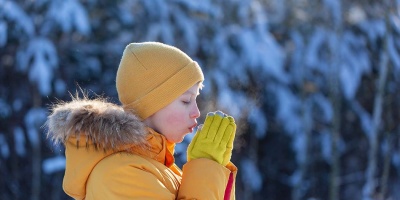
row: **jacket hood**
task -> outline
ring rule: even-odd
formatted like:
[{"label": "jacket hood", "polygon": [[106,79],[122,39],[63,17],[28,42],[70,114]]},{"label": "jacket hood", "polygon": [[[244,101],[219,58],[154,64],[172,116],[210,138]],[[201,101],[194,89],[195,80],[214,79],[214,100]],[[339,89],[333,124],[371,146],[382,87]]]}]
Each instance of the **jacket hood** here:
[{"label": "jacket hood", "polygon": [[86,195],[86,184],[92,171],[100,161],[116,152],[124,151],[140,155],[151,158],[170,167],[174,162],[173,155],[175,144],[168,142],[164,136],[145,126],[138,116],[129,111],[125,110],[120,106],[107,102],[103,99],[89,100],[86,97],[82,99],[75,98],[69,103],[62,102],[53,106],[50,114],[46,123],[48,130],[47,136],[56,143],[63,143],[65,147],[66,164],[63,185],[63,189],[67,194],[75,199],[85,199]]},{"label": "jacket hood", "polygon": [[[147,132],[143,123],[139,117],[132,112],[124,110],[122,107],[108,102],[104,99],[89,100],[85,97],[81,99],[77,97],[70,102],[66,103],[62,102],[57,104],[52,107],[51,112],[46,123],[48,130],[47,136],[56,143],[62,143],[64,144],[72,137],[76,138],[76,142],[77,146],[83,142],[87,144],[90,140],[94,145],[95,147],[105,150],[117,150],[125,146],[140,145],[145,144]],[[84,135],[85,141],[79,141]]]}]

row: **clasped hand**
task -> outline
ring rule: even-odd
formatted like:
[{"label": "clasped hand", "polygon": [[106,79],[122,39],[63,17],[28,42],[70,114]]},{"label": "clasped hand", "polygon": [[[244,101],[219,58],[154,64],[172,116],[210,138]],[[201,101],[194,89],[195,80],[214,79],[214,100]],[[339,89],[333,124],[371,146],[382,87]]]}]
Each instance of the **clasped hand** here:
[{"label": "clasped hand", "polygon": [[233,117],[229,116],[219,111],[215,112],[211,112],[207,114],[204,124],[200,126],[191,142],[188,147],[187,153],[187,157],[188,161],[199,158],[206,158],[211,159],[215,161],[224,166],[226,166],[230,161],[232,154],[233,144],[235,136],[236,130],[236,125]]}]

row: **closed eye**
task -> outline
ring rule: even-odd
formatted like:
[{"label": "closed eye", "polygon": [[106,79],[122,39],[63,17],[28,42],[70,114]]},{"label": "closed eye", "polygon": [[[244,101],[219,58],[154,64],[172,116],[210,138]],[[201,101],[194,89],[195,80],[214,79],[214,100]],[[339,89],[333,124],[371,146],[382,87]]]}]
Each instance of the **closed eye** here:
[{"label": "closed eye", "polygon": [[187,105],[191,103],[190,101],[182,101],[183,104]]}]

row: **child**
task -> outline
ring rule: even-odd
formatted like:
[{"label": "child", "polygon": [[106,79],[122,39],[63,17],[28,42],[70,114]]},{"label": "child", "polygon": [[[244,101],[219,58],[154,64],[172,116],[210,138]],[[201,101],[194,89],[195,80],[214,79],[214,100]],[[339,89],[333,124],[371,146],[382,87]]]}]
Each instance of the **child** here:
[{"label": "child", "polygon": [[66,167],[63,183],[63,189],[70,196],[76,199],[193,199],[235,199],[234,184],[237,168],[230,162],[236,126],[233,118],[218,111],[207,115],[204,125],[199,129],[189,145],[187,152],[188,161],[183,167],[182,171],[175,165],[173,156],[175,143],[180,143],[186,134],[191,133],[197,124],[196,120],[200,115],[196,100],[204,78],[200,67],[187,55],[175,47],[156,42],[132,43],[125,48],[117,73],[116,84],[121,107],[100,99],[91,100],[75,98],[71,102],[55,105],[47,122],[49,128],[48,137],[65,145]]}]

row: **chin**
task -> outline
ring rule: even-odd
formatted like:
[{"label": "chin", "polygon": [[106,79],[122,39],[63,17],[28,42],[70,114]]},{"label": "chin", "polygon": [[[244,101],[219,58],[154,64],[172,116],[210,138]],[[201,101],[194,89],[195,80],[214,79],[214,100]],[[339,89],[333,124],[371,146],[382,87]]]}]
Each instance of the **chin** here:
[{"label": "chin", "polygon": [[181,143],[183,141],[184,137],[183,137],[179,139],[177,138],[167,139],[168,142],[173,143]]},{"label": "chin", "polygon": [[191,132],[184,132],[186,133],[181,133],[179,136],[178,134],[174,135],[172,135],[176,137],[166,138],[168,142],[173,143],[179,143],[183,142],[185,136]]},{"label": "chin", "polygon": [[184,139],[184,137],[183,137],[179,140],[175,141],[175,143],[181,143]]},{"label": "chin", "polygon": [[184,135],[179,139],[176,140],[175,143],[179,143],[183,142],[184,138],[186,134]]}]

